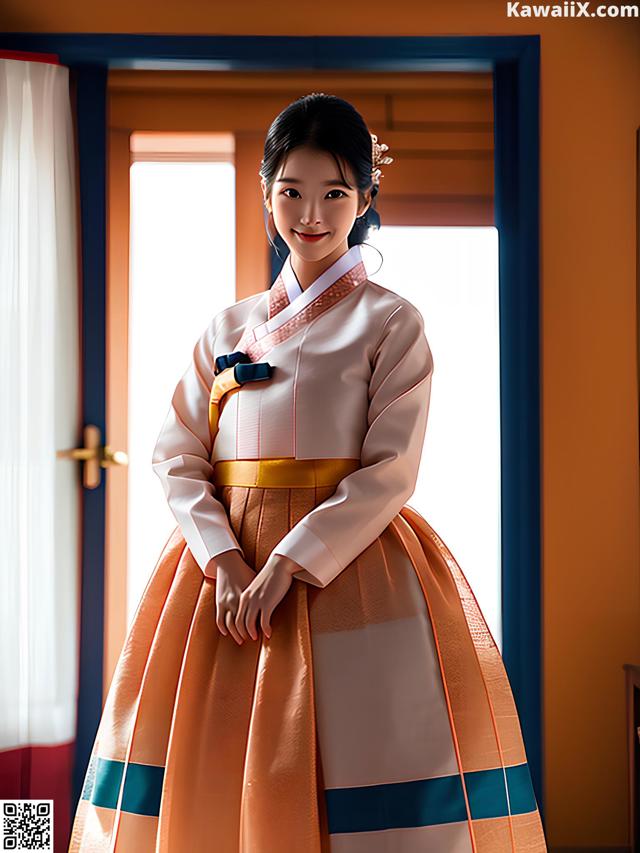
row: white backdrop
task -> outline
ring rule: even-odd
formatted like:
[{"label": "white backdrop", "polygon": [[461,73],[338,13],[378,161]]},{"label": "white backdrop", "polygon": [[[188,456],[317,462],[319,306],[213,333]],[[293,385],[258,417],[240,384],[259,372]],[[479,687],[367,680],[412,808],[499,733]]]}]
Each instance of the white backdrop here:
[{"label": "white backdrop", "polygon": [[501,504],[499,297],[499,231],[494,227],[392,227],[383,225],[368,241],[383,254],[384,264],[374,249],[365,247],[363,255],[370,278],[409,299],[422,313],[434,363],[428,425],[416,490],[407,503],[424,516],[451,550],[473,590],[498,647],[502,650],[501,585]]},{"label": "white backdrop", "polygon": [[138,162],[131,167],[131,248],[129,313],[128,550],[127,593],[129,623],[134,615],[146,583],[176,522],[157,477],[152,471],[151,456],[176,385],[191,360],[194,344],[214,315],[235,302],[235,166],[229,162]]}]

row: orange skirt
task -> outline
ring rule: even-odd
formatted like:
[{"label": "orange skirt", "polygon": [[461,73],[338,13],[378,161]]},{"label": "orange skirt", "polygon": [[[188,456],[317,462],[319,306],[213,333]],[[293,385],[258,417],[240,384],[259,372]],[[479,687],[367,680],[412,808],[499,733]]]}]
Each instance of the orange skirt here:
[{"label": "orange skirt", "polygon": [[[272,638],[247,639],[241,646],[218,631],[215,619],[215,580],[204,578],[177,527],[164,548],[140,602],[109,691],[72,832],[70,851],[129,853],[446,853],[539,853],[547,849],[527,763],[518,716],[502,659],[466,579],[447,547],[421,515],[405,506],[381,535],[323,590],[296,579],[272,615]],[[222,486],[218,491],[249,564],[259,571],[280,539],[303,516],[333,493],[336,488],[273,488]]]}]

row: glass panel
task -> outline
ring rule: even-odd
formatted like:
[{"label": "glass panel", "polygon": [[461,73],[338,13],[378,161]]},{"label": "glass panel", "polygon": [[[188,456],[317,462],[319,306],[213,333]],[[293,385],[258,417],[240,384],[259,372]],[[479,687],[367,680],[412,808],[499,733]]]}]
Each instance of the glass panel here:
[{"label": "glass panel", "polygon": [[166,415],[174,388],[190,361],[194,345],[213,315],[235,302],[235,168],[230,162],[135,162],[131,168],[131,260],[129,326],[129,392],[128,571],[127,582],[128,622],[134,614],[141,594],[166,541],[176,524],[159,482],[151,468],[152,451]]},{"label": "glass panel", "polygon": [[384,255],[383,268],[375,272],[382,260],[375,251],[365,246],[362,253],[371,279],[409,299],[421,312],[435,363],[427,435],[416,489],[408,504],[418,510],[445,541],[468,579],[498,646],[502,649],[501,600],[501,549],[499,329],[498,230],[494,227],[407,227],[385,226],[368,241]]}]

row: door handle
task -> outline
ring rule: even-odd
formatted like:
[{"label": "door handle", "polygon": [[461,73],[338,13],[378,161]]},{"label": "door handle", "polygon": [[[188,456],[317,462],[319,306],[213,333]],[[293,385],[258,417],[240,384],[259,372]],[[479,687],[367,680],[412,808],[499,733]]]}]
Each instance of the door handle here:
[{"label": "door handle", "polygon": [[83,430],[84,447],[61,450],[56,451],[57,458],[66,458],[83,462],[83,487],[90,489],[96,489],[101,484],[101,469],[113,466],[128,466],[128,456],[126,452],[112,449],[109,445],[101,445],[102,438],[100,428],[92,424],[87,424]]}]

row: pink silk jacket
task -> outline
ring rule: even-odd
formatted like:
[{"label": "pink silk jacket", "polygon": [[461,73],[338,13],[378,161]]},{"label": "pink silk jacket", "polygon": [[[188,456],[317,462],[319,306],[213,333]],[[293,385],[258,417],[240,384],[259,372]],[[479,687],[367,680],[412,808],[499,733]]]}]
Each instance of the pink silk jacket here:
[{"label": "pink silk jacket", "polygon": [[[281,540],[272,553],[286,555],[304,568],[293,577],[323,588],[380,535],[414,492],[427,424],[433,363],[421,313],[406,299],[368,279],[359,246],[352,247],[308,287],[302,291],[288,258],[271,289],[241,300],[214,316],[196,343],[190,365],[178,383],[153,453],[152,468],[161,480],[169,504],[194,559],[204,572],[213,555],[240,547],[212,481],[213,465],[220,460],[349,458],[359,460],[360,467],[342,479],[333,494],[301,519]],[[274,368],[270,379],[246,383],[225,401],[213,441],[209,429],[209,401],[217,357],[239,351],[246,353],[253,362],[267,362]]]}]

